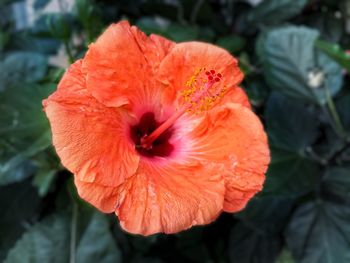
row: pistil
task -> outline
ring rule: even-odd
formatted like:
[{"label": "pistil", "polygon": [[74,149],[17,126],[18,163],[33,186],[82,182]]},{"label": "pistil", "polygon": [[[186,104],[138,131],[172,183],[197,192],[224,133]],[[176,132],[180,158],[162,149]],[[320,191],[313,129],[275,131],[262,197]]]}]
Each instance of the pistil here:
[{"label": "pistil", "polygon": [[226,87],[220,88],[215,88],[215,84],[221,81],[222,76],[220,73],[216,73],[215,70],[204,71],[204,69],[199,69],[186,83],[187,88],[182,92],[183,98],[183,104],[181,108],[162,124],[149,135],[145,135],[141,140],[140,147],[147,149],[151,149],[153,142],[176,122],[181,116],[187,112],[191,112],[202,111],[210,109],[213,105],[215,101],[223,96],[226,91]]},{"label": "pistil", "polygon": [[183,108],[182,109],[178,111],[162,124],[155,130],[149,135],[142,138],[141,139],[141,144],[140,146],[145,149],[149,149],[152,147],[152,143],[164,132],[174,124],[176,120],[182,116],[185,112],[186,110],[187,109]]}]

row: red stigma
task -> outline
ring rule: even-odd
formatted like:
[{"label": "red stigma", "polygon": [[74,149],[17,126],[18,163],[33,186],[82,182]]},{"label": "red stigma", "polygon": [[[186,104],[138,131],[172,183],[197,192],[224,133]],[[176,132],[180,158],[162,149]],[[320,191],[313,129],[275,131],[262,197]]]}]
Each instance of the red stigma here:
[{"label": "red stigma", "polygon": [[208,71],[205,72],[206,75],[210,75],[210,72]]},{"label": "red stigma", "polygon": [[208,80],[211,80],[209,81],[213,80],[213,76],[209,75],[211,76],[208,76]]},{"label": "red stigma", "polygon": [[215,70],[210,70],[211,75],[212,74],[215,74]]},{"label": "red stigma", "polygon": [[220,78],[216,77],[215,80],[217,82],[221,81],[220,80]]},{"label": "red stigma", "polygon": [[221,78],[222,76],[219,72],[217,75],[218,78]]}]

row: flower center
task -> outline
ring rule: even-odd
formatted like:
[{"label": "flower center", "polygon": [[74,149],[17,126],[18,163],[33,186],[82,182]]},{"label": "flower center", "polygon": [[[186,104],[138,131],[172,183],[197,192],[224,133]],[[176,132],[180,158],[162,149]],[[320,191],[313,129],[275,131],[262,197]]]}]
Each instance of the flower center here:
[{"label": "flower center", "polygon": [[152,144],[165,133],[175,122],[179,118],[186,112],[193,112],[195,113],[209,110],[219,98],[223,97],[227,90],[226,86],[222,87],[217,84],[222,80],[222,75],[214,70],[206,70],[205,68],[197,69],[194,74],[186,83],[186,89],[182,93],[182,97],[180,100],[180,104],[182,104],[178,111],[167,120],[158,127],[150,134],[145,134],[141,139],[140,143],[140,147],[144,149],[150,149],[153,147]]},{"label": "flower center", "polygon": [[156,130],[156,129],[162,125],[162,123],[160,123],[155,120],[155,116],[153,112],[147,112],[142,115],[138,124],[130,127],[130,134],[131,138],[135,144],[137,151],[142,155],[148,157],[153,157],[157,156],[162,157],[166,157],[170,155],[174,150],[174,146],[171,144],[169,142],[174,130],[170,127],[156,138],[147,148],[141,147],[141,143],[142,139],[146,137]]}]

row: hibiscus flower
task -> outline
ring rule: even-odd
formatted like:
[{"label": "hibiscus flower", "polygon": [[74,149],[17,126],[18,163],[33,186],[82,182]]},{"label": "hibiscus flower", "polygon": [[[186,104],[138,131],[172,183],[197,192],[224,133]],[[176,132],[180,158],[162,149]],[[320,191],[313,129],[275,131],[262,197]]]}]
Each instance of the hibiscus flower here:
[{"label": "hibiscus flower", "polygon": [[243,209],[249,200],[262,188],[269,159],[269,153],[266,135],[258,118],[252,111],[246,95],[238,86],[243,77],[236,60],[225,50],[210,44],[195,42],[176,43],[156,35],[147,36],[135,27],[124,21],[112,25],[90,46],[85,57],[71,65],[60,82],[57,89],[43,104],[51,125],[53,144],[64,166],[74,174],[74,181],[80,196],[103,212],[108,213],[115,212],[123,229],[132,233],[147,235],[161,232],[175,233],[197,225],[207,224],[216,219],[221,212],[235,212]]}]

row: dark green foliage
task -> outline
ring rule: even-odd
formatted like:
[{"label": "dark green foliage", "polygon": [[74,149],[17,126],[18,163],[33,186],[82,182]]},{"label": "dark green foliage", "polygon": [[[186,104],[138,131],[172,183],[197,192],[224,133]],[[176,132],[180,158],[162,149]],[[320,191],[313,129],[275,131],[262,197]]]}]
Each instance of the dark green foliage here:
[{"label": "dark green foliage", "polygon": [[286,237],[287,243],[291,250],[297,262],[306,263],[324,263],[349,262],[350,258],[349,244],[350,238],[350,231],[348,221],[350,215],[350,211],[348,205],[328,201],[318,200],[314,200],[301,205],[294,213],[288,226],[286,233]]},{"label": "dark green foliage", "polygon": [[278,236],[274,235],[267,234],[259,231],[259,229],[256,230],[247,226],[242,223],[238,223],[232,228],[231,233],[229,246],[230,248],[230,258],[231,262],[254,263],[260,262],[263,263],[274,262],[280,252],[281,248],[281,243]]},{"label": "dark green foliage", "polygon": [[320,13],[304,17],[304,23],[308,26],[316,29],[320,32],[322,39],[332,42],[339,42],[342,36],[343,32],[343,21],[333,13],[328,12],[330,13],[324,13],[320,14]]},{"label": "dark green foliage", "polygon": [[319,177],[319,170],[317,162],[309,159],[297,153],[273,147],[271,147],[272,160],[267,173],[267,178],[266,180],[264,194],[274,194],[295,195],[304,194],[312,190]]},{"label": "dark green foliage", "polygon": [[268,174],[264,193],[269,194],[279,194],[283,193],[289,195],[301,194],[312,190],[318,177],[318,163],[306,156],[306,151],[314,142],[318,136],[318,116],[307,107],[304,103],[290,99],[274,92],[267,101],[265,114],[266,122],[266,126],[269,138],[269,142],[271,146],[272,160],[268,170]]},{"label": "dark green foliage", "polygon": [[0,231],[1,235],[0,242],[0,261],[2,262],[6,255],[7,250],[11,248],[30,224],[33,221],[37,220],[38,216],[40,200],[38,195],[36,189],[31,186],[29,181],[27,180],[20,183],[15,183],[8,186],[0,186],[0,208],[2,212],[0,219]]},{"label": "dark green foliage", "polygon": [[[0,249],[0,263],[68,263],[113,263],[120,262],[143,263],[181,262],[200,263],[346,263],[350,262],[350,100],[349,80],[350,57],[347,53],[350,48],[350,0],[265,0],[255,5],[253,0],[230,1],[192,0],[167,1],[163,0],[111,1],[75,0],[72,10],[60,5],[61,11],[46,13],[44,9],[51,4],[51,0],[34,0],[33,5],[36,14],[34,22],[18,30],[12,10],[25,2],[14,0],[0,0]],[[42,107],[42,100],[52,93],[65,70],[63,65],[83,57],[88,47],[109,24],[123,19],[138,26],[147,34],[159,34],[177,42],[194,40],[213,43],[226,49],[238,59],[245,78],[241,85],[248,95],[255,111],[265,125],[271,152],[271,159],[263,191],[251,200],[245,209],[233,215],[224,213],[212,224],[195,228],[173,235],[160,234],[147,237],[131,235],[121,230],[115,215],[102,215],[80,198],[76,191],[72,176],[61,164],[52,147],[50,128]],[[63,52],[67,56],[58,63],[51,63],[53,56]]]},{"label": "dark green foliage", "polygon": [[340,65],[344,68],[349,71],[350,69],[350,55],[348,54],[343,50],[337,44],[333,44],[320,40],[319,40],[315,42],[316,47],[323,51],[326,54],[331,58],[333,59]]},{"label": "dark green foliage", "polygon": [[314,44],[319,35],[318,31],[303,27],[287,26],[270,30],[265,33],[257,43],[258,54],[263,64],[264,75],[266,80],[270,87],[279,91],[293,98],[301,100],[324,104],[326,100],[326,93],[328,89],[331,94],[336,94],[342,86],[342,74],[341,69],[337,64],[322,53],[318,52],[315,48]]},{"label": "dark green foliage", "polygon": [[2,69],[0,72],[0,92],[16,84],[27,82],[35,82],[41,80],[45,76],[47,68],[47,58],[40,54],[31,52],[14,52],[8,54],[0,63],[0,68]]},{"label": "dark green foliage", "polygon": [[290,198],[278,197],[263,197],[253,199],[248,205],[245,210],[236,215],[241,221],[232,228],[230,236],[230,241],[229,245],[230,251],[230,258],[232,262],[275,262],[275,261],[281,250],[283,245],[281,233],[288,219],[294,200]]},{"label": "dark green foliage", "polygon": [[308,0],[269,0],[267,1],[263,1],[255,8],[250,11],[248,15],[248,20],[261,26],[264,25],[274,25],[279,23],[300,13],[306,4]]},{"label": "dark green foliage", "polygon": [[[10,250],[4,263],[28,262],[44,262],[67,263],[74,255],[75,262],[84,263],[92,263],[99,262],[103,263],[116,262],[121,262],[120,257],[120,253],[115,244],[109,229],[109,224],[107,218],[97,212],[93,213],[81,213],[73,210],[72,215],[64,213],[58,213],[51,216],[31,227],[17,242],[14,247]],[[79,234],[76,224],[78,224],[79,216],[89,217],[89,221],[85,226],[83,231]],[[73,235],[75,235],[75,243],[73,243],[73,254],[71,254],[72,247],[71,240]]]},{"label": "dark green foliage", "polygon": [[266,125],[270,142],[270,145],[283,149],[298,153],[302,153],[305,149],[313,143],[317,137],[318,133],[318,116],[310,109],[304,103],[290,99],[274,91],[267,102],[265,114],[266,121]]},{"label": "dark green foliage", "polygon": [[217,40],[216,44],[224,48],[229,51],[233,54],[236,54],[242,50],[246,44],[246,40],[244,38],[237,35],[229,35],[231,36],[222,37]]},{"label": "dark green foliage", "polygon": [[34,5],[33,3],[33,8],[36,9],[41,9],[45,7],[50,1],[51,0],[35,0]]},{"label": "dark green foliage", "polygon": [[2,185],[22,180],[29,176],[33,171],[35,164],[29,159],[49,147],[51,143],[51,139],[48,122],[42,109],[41,101],[49,95],[55,89],[54,85],[46,84],[42,86],[23,83],[22,86],[16,86],[10,87],[1,93],[0,102],[0,108],[1,112],[0,119],[1,124],[0,129],[0,143],[1,147],[0,154],[0,185]]}]

